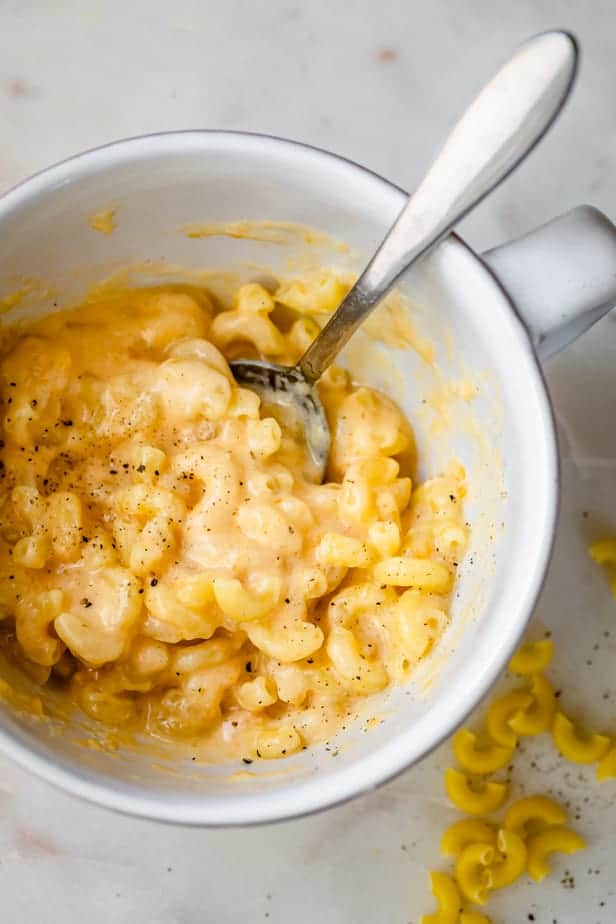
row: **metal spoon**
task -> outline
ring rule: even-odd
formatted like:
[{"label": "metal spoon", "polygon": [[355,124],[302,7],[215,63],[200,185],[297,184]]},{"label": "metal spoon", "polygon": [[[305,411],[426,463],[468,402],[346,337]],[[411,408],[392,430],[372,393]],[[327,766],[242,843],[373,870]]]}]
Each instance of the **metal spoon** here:
[{"label": "metal spoon", "polygon": [[546,132],[568,97],[575,76],[578,54],[575,39],[567,32],[553,31],[537,35],[526,42],[483,89],[456,125],[427,175],[409,200],[361,276],[295,367],[284,367],[263,361],[239,360],[230,364],[236,380],[257,392],[269,408],[284,413],[286,421],[293,410],[305,433],[315,481],[323,480],[331,441],[327,421],[315,385],[344,345],[407,269],[439,241],[519,164]]}]

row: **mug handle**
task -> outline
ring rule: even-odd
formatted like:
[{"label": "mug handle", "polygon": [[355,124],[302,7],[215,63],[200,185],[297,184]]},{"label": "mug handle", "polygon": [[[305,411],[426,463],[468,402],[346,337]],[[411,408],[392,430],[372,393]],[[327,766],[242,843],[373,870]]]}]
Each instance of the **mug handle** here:
[{"label": "mug handle", "polygon": [[580,206],[517,239],[490,250],[481,256],[511,298],[517,311],[527,328],[539,357],[543,359],[561,350],[588,329],[616,305],[616,228],[603,213],[591,206]]}]

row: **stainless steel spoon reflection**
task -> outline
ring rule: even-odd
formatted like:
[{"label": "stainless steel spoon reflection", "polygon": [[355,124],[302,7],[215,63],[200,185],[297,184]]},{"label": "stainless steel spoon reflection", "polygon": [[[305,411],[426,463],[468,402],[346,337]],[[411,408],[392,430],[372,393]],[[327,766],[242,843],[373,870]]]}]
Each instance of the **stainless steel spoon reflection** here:
[{"label": "stainless steel spoon reflection", "polygon": [[304,431],[314,481],[322,481],[326,469],[330,444],[329,426],[315,385],[355,331],[411,265],[433,247],[525,158],[551,125],[569,95],[576,72],[578,53],[575,39],[567,32],[553,31],[539,34],[526,42],[482,90],[455,127],[425,177],[409,200],[361,276],[295,367],[278,366],[264,361],[238,360],[230,365],[237,382],[254,390],[274,415]]}]

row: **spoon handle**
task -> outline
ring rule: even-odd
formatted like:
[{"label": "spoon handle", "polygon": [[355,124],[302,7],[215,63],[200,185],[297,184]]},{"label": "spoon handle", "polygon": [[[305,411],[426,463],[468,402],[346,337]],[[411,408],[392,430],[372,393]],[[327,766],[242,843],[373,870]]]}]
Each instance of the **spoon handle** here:
[{"label": "spoon handle", "polygon": [[536,36],[525,42],[484,88],[456,125],[426,176],[410,198],[367,267],[322,331],[297,364],[308,383],[314,384],[360,325],[410,265],[439,241],[520,163],[547,131],[568,97],[575,76],[578,54],[576,41],[568,32],[550,31]]}]

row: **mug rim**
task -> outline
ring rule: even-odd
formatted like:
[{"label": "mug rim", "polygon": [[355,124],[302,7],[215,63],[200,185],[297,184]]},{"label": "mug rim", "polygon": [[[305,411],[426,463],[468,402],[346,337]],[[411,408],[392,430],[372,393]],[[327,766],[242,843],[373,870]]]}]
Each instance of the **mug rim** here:
[{"label": "mug rim", "polygon": [[[285,806],[279,790],[265,793],[259,798],[251,797],[255,806],[248,810],[244,796],[237,799],[238,809],[224,817],[214,811],[202,795],[179,797],[174,792],[154,794],[139,786],[122,783],[102,774],[88,772],[61,758],[51,758],[33,743],[27,743],[5,726],[0,725],[0,745],[5,753],[20,765],[53,785],[93,803],[136,817],[186,825],[216,827],[247,826],[300,818],[342,804],[393,779],[426,757],[458,728],[495,683],[524,632],[545,581],[554,543],[560,496],[560,471],[554,414],[544,375],[527,329],[517,312],[513,301],[493,271],[465,241],[453,232],[440,244],[463,251],[477,270],[490,278],[498,295],[507,306],[520,336],[518,345],[530,361],[535,373],[534,392],[538,399],[546,459],[546,483],[550,493],[546,500],[546,518],[537,566],[526,587],[525,600],[515,631],[511,632],[506,648],[492,663],[479,684],[450,710],[448,720],[425,740],[420,755],[398,756],[396,760],[384,760],[379,770],[359,779],[352,764],[337,773],[345,781],[329,796],[318,785],[319,774],[300,785],[311,788],[312,794],[297,808]],[[74,175],[95,174],[125,160],[137,163],[156,153],[172,156],[182,152],[182,141],[211,139],[249,153],[250,146],[284,148],[292,153],[309,155],[359,173],[381,185],[384,191],[400,198],[402,206],[408,193],[378,173],[349,158],[316,146],[265,133],[208,129],[186,129],[160,132],[123,138],[71,155],[21,180],[0,195],[0,218],[23,202],[70,182],[73,168],[78,168]]]}]

